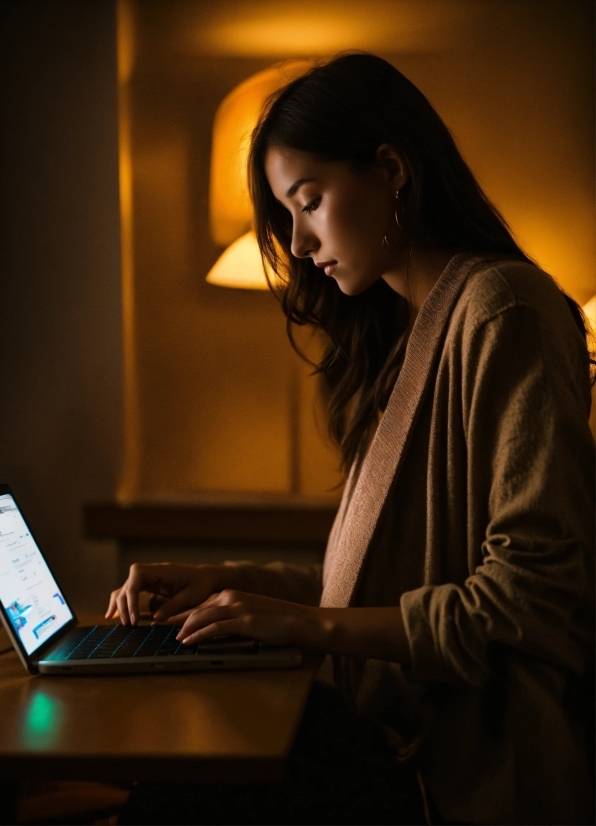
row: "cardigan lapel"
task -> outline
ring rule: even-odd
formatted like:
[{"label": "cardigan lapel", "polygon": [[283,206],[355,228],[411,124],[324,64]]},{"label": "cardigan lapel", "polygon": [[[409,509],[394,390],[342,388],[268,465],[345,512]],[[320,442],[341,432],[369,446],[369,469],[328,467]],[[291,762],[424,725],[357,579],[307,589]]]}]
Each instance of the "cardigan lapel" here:
[{"label": "cardigan lapel", "polygon": [[430,385],[433,371],[453,308],[469,273],[482,259],[465,254],[457,254],[451,260],[424,303],[414,324],[407,346],[403,364],[387,405],[369,449],[363,461],[358,479],[354,482],[352,469],[340,508],[330,536],[325,559],[321,606],[344,607],[350,604],[368,548],[392,482],[399,472],[406,452],[426,388]]}]

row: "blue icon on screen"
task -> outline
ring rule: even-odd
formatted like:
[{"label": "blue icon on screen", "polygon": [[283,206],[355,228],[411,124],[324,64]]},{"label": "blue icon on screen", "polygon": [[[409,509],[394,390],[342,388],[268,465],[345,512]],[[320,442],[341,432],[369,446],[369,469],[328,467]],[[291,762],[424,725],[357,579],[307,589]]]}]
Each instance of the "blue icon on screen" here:
[{"label": "blue icon on screen", "polygon": [[56,620],[56,615],[51,615],[45,619],[35,627],[33,629],[33,633],[36,639],[39,639],[42,634],[47,632],[48,628],[47,627]]},{"label": "blue icon on screen", "polygon": [[16,631],[20,631],[27,623],[25,615],[32,609],[31,605],[22,606],[18,600],[16,600],[7,606],[7,610],[8,616],[12,624]]}]

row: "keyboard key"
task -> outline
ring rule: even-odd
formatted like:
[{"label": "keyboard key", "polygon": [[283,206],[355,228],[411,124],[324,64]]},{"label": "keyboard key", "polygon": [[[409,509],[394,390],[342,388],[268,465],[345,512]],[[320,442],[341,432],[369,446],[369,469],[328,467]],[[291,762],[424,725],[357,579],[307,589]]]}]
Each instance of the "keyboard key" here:
[{"label": "keyboard key", "polygon": [[110,654],[111,658],[118,658],[133,657],[139,646],[135,643],[125,643]]},{"label": "keyboard key", "polygon": [[186,646],[182,646],[182,643],[173,636],[164,641],[157,651],[155,656],[164,656],[175,655],[180,648],[187,649],[190,647]]},{"label": "keyboard key", "polygon": [[74,628],[61,642],[57,647],[52,650],[51,659],[63,659],[67,657],[80,645],[89,633],[90,629],[88,628]]},{"label": "keyboard key", "polygon": [[[172,627],[156,626],[145,626],[133,629],[127,628],[126,636],[118,638],[117,643],[110,652],[107,646],[102,646],[102,655],[117,658],[154,656],[166,637],[170,635],[172,631],[176,632]],[[111,639],[105,642],[110,643]]]},{"label": "keyboard key", "polygon": [[71,651],[66,657],[66,659],[84,659],[93,651],[96,646],[100,644],[110,630],[110,628],[96,626],[90,629],[86,629],[88,632],[82,641],[75,647]]},{"label": "keyboard key", "polygon": [[[90,657],[94,658],[107,656],[109,657],[114,648],[118,646],[122,637],[122,632],[119,627],[102,626],[98,626],[73,650],[67,659],[85,659]],[[126,636],[130,633],[130,629],[123,629]]]}]

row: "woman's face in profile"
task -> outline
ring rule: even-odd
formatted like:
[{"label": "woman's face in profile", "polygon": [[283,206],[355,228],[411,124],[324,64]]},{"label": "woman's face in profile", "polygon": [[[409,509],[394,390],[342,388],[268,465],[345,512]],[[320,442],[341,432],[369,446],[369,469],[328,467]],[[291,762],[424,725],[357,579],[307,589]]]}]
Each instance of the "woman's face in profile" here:
[{"label": "woman's face in profile", "polygon": [[395,190],[389,171],[379,163],[370,170],[362,172],[354,170],[343,161],[326,161],[307,153],[282,147],[269,147],[265,161],[265,171],[274,196],[291,214],[293,224],[291,252],[297,258],[311,257],[317,266],[321,267],[321,275],[335,278],[342,292],[348,295],[356,295],[367,289],[394,266],[396,251],[383,243],[384,236],[393,237],[394,223],[393,205]]}]

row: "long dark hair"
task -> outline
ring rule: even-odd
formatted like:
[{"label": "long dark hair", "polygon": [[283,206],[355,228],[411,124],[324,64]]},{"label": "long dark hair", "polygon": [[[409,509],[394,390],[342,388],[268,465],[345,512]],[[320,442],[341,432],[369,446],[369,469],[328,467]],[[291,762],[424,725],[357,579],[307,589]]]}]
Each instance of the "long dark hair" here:
[{"label": "long dark hair", "polygon": [[[255,229],[262,256],[279,278],[271,286],[279,299],[287,319],[288,336],[299,353],[293,334],[293,325],[310,325],[323,331],[326,339],[325,353],[316,368],[326,392],[329,432],[340,447],[344,473],[362,455],[381,411],[385,408],[403,358],[403,342],[409,319],[408,303],[381,279],[359,296],[345,296],[332,279],[322,277],[312,260],[291,256],[292,216],[274,197],[263,168],[268,147],[278,146],[306,152],[327,160],[343,160],[359,171],[373,166],[378,146],[389,142],[401,152],[409,171],[409,181],[400,192],[407,232],[413,246],[484,254],[530,261],[514,240],[506,222],[485,195],[458,150],[450,132],[423,94],[387,61],[371,54],[349,53],[315,67],[274,94],[266,104],[252,138],[249,160],[249,185],[255,213]],[[580,309],[572,299],[566,296],[577,323],[586,334]]]}]

